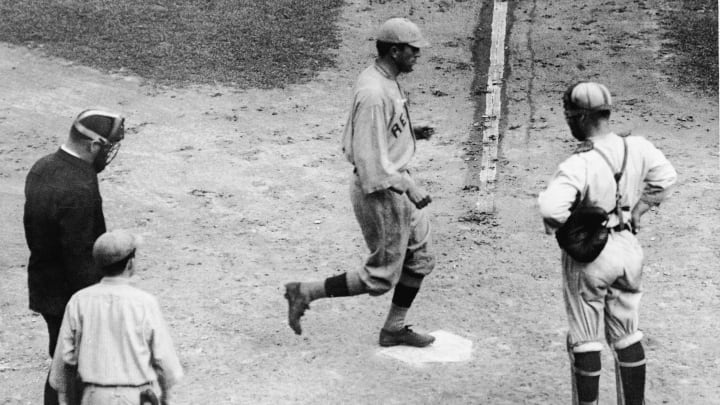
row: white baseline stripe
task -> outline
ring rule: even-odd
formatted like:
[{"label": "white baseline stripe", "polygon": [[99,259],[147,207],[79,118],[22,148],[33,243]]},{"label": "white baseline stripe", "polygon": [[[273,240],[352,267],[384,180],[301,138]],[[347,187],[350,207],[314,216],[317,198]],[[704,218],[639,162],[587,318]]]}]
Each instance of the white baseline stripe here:
[{"label": "white baseline stripe", "polygon": [[[486,98],[486,107],[482,122],[482,148],[481,169],[479,174],[480,194],[477,206],[492,206],[490,210],[494,211],[494,195],[487,187],[496,181],[496,166],[498,151],[499,123],[501,112],[501,94],[504,71],[505,41],[507,8],[507,1],[494,1],[490,57]],[[491,201],[483,201],[483,195]]]}]

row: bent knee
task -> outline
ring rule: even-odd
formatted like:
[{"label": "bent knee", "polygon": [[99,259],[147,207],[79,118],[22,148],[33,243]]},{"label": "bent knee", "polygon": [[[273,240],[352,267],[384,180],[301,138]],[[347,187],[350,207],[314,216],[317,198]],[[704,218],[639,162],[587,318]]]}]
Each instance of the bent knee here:
[{"label": "bent knee", "polygon": [[403,273],[408,273],[413,274],[419,277],[423,277],[429,275],[434,270],[436,263],[434,256],[426,252],[420,256],[416,251],[415,253],[409,253],[403,265]]},{"label": "bent knee", "polygon": [[369,295],[373,296],[377,296],[385,294],[393,288],[393,284],[386,280],[372,280],[374,282],[366,283],[366,288]]}]

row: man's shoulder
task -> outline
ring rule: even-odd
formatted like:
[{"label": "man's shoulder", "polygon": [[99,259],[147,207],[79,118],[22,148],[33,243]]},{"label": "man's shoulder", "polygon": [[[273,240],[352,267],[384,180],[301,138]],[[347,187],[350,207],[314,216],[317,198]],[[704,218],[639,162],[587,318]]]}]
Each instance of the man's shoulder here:
[{"label": "man's shoulder", "polygon": [[75,299],[81,299],[84,297],[88,297],[109,294],[123,296],[127,297],[137,302],[148,303],[157,303],[157,300],[155,296],[134,285],[129,283],[113,284],[105,283],[101,280],[100,282],[84,288],[75,293],[72,297],[78,297]]},{"label": "man's shoulder", "polygon": [[643,135],[637,134],[629,134],[624,136],[624,138],[629,146],[636,146],[641,148],[645,148],[650,146],[654,147],[653,143]]},{"label": "man's shoulder", "polygon": [[93,174],[86,170],[82,170],[72,163],[64,156],[62,151],[59,150],[55,152],[44,156],[36,161],[30,169],[28,177],[28,181],[34,178],[40,179],[41,184],[43,182],[55,187],[70,188],[77,186],[81,186],[93,180]]},{"label": "man's shoulder", "polygon": [[392,82],[380,73],[375,66],[370,66],[358,75],[355,87],[356,93],[381,95],[385,93],[387,86]]},{"label": "man's shoulder", "polygon": [[54,171],[57,167],[62,165],[62,161],[57,157],[57,152],[53,152],[43,156],[34,163],[30,169],[30,173],[37,174],[41,174]]},{"label": "man's shoulder", "polygon": [[157,301],[156,297],[152,294],[144,290],[137,286],[131,281],[125,284],[122,284],[118,286],[111,286],[114,287],[120,287],[115,289],[118,291],[121,291],[123,295],[130,297],[135,300],[139,302],[149,303],[156,303]]},{"label": "man's shoulder", "polygon": [[130,299],[137,304],[145,306],[146,308],[151,307],[159,309],[159,304],[158,300],[156,296],[132,284],[128,284],[124,286],[125,289],[123,293],[126,297]]},{"label": "man's shoulder", "polygon": [[584,172],[588,162],[587,158],[590,154],[591,149],[587,149],[581,145],[574,153],[564,159],[558,166],[558,170],[565,172],[577,172],[582,171]]}]

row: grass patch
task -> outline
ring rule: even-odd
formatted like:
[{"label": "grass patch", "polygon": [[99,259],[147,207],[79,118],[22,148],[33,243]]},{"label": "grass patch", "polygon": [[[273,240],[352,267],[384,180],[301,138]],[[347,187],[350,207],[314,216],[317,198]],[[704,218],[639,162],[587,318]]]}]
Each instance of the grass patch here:
[{"label": "grass patch", "polygon": [[41,49],[49,55],[61,57],[106,71],[126,71],[163,84],[219,83],[244,88],[250,87],[271,88],[310,80],[318,70],[334,65],[332,50],[340,46],[336,22],[343,0],[67,0],[0,0],[0,41]]},{"label": "grass patch", "polygon": [[673,75],[681,85],[693,87],[706,94],[718,95],[718,0],[682,0],[666,2],[672,8],[663,10],[663,23],[666,42],[664,52],[675,53],[678,57],[673,64]]}]

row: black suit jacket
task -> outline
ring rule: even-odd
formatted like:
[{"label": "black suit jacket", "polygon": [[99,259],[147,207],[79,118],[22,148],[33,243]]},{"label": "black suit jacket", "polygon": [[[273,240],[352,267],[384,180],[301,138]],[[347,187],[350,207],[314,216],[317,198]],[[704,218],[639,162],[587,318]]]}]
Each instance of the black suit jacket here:
[{"label": "black suit jacket", "polygon": [[74,292],[100,281],[102,274],[93,262],[92,251],[94,242],[106,229],[98,183],[97,175],[92,165],[60,149],[42,158],[33,165],[26,179],[25,190],[24,224],[26,240],[30,251],[28,270],[29,304],[30,309],[39,313],[62,316],[67,302]]}]

